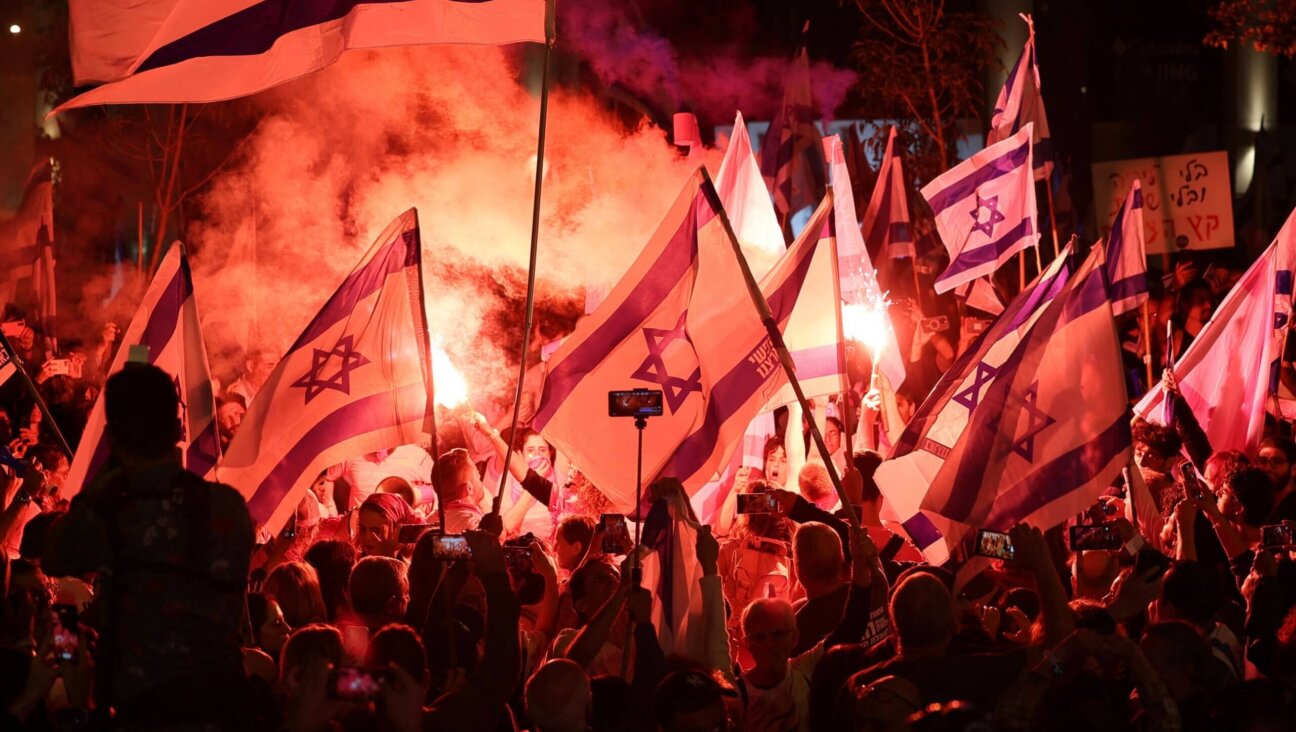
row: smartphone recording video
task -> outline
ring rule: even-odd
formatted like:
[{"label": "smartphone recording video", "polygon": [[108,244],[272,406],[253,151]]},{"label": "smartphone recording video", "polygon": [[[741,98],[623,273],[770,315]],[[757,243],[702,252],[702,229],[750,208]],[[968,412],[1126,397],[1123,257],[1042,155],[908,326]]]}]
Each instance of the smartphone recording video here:
[{"label": "smartphone recording video", "polygon": [[1011,560],[1015,558],[1015,549],[1008,534],[982,529],[977,532],[974,553],[978,556],[982,556],[996,559]]},{"label": "smartphone recording video", "polygon": [[53,608],[52,649],[55,659],[61,662],[69,662],[75,659],[79,644],[78,612],[76,606],[68,604],[55,604]]},{"label": "smartphone recording video", "polygon": [[1205,487],[1193,463],[1185,460],[1179,464],[1180,474],[1187,493],[1195,500],[1202,500],[1206,493]]},{"label": "smartphone recording video", "polygon": [[623,514],[602,514],[600,520],[602,528],[602,535],[601,548],[603,553],[607,555],[624,555],[629,553],[633,546],[627,525]]},{"label": "smartphone recording video", "polygon": [[461,535],[438,535],[433,538],[432,547],[432,557],[437,560],[448,561],[471,559],[471,550],[465,537]]},{"label": "smartphone recording video", "polygon": [[531,556],[531,549],[527,546],[504,546],[503,551],[507,568],[511,571],[516,572],[525,572],[533,569],[533,562]]},{"label": "smartphone recording video", "polygon": [[1072,551],[1086,551],[1115,550],[1121,548],[1123,543],[1113,524],[1100,524],[1072,525],[1069,530],[1069,543]]},{"label": "smartphone recording video", "polygon": [[635,389],[634,390],[612,391],[608,392],[608,403],[609,417],[640,417],[663,416],[663,392],[659,390]]},{"label": "smartphone recording video", "polygon": [[1296,542],[1293,542],[1293,526],[1285,524],[1275,524],[1261,527],[1262,546],[1266,548],[1281,548],[1291,546]]},{"label": "smartphone recording video", "polygon": [[757,493],[745,493],[737,495],[737,514],[760,514],[777,513],[779,508],[776,494],[759,492]]},{"label": "smartphone recording video", "polygon": [[367,702],[376,699],[385,683],[389,681],[390,674],[389,670],[352,666],[340,666],[330,670],[327,686],[328,699],[355,702]]}]

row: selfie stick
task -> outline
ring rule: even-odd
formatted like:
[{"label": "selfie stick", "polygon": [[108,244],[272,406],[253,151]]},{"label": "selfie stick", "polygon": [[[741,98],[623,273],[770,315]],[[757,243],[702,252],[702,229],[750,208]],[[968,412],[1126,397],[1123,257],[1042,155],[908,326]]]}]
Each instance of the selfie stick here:
[{"label": "selfie stick", "polygon": [[635,536],[632,563],[632,578],[635,588],[640,587],[642,576],[639,548],[641,537],[641,530],[644,519],[642,503],[642,471],[643,437],[647,422],[647,416],[642,414],[636,414],[634,420],[635,427],[637,431],[636,486],[636,510],[640,513],[639,520],[635,522]]},{"label": "selfie stick", "polygon": [[[739,264],[750,295],[804,414],[808,415],[812,438],[822,458],[831,480],[852,525],[856,527],[861,526],[859,517],[844,488],[803,390],[796,376],[794,363],[784,341],[778,324],[747,263],[728,217],[710,176],[704,166],[700,170],[703,179],[702,190],[720,220]],[[833,213],[833,194],[830,188],[804,230],[815,232],[825,218]]]}]

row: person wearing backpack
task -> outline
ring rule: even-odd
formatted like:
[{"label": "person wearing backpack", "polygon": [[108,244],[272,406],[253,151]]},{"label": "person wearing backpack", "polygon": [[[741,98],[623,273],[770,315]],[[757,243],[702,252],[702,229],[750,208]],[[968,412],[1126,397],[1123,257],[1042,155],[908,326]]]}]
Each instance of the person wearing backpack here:
[{"label": "person wearing backpack", "polygon": [[251,704],[240,648],[247,613],[245,592],[255,532],[243,497],[230,486],[209,482],[182,467],[177,447],[181,434],[179,399],[171,376],[152,365],[130,365],[109,379],[105,389],[106,432],[111,451],[108,463],[72,502],[68,514],[51,527],[41,561],[57,576],[97,573],[98,594],[85,622],[97,630],[95,712],[102,722],[111,714],[114,728],[143,729],[182,725],[204,728],[260,727]]}]

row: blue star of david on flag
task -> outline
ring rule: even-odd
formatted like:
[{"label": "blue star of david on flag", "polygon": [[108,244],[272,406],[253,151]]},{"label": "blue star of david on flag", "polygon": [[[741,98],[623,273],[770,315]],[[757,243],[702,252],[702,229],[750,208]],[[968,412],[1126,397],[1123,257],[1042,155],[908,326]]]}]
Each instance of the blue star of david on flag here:
[{"label": "blue star of david on flag", "polygon": [[979,403],[983,390],[991,384],[998,373],[997,368],[982,362],[977,364],[976,370],[973,377],[973,383],[966,389],[957,393],[952,397],[953,401],[966,407],[970,412],[974,411]]},{"label": "blue star of david on flag", "polygon": [[644,361],[630,377],[662,386],[665,399],[672,413],[677,412],[693,391],[701,392],[700,367],[695,368],[692,374],[686,379],[671,375],[667,371],[664,355],[666,348],[676,340],[688,340],[685,325],[687,311],[681,313],[677,323],[673,329],[642,328],[648,349],[648,354]]},{"label": "blue star of david on flag", "polygon": [[[987,237],[992,237],[995,224],[1005,220],[1006,216],[998,210],[998,195],[984,199],[976,192],[976,207],[969,213],[976,223],[971,230],[983,232]],[[982,221],[980,215],[981,209],[985,209],[988,213],[987,219]]]},{"label": "blue star of david on flag", "polygon": [[[1034,438],[1044,430],[1056,423],[1057,421],[1037,406],[1039,381],[1033,382],[1023,395],[1021,401],[1023,412],[1027,417],[1027,423],[1024,433],[1014,438],[1009,451],[1032,463],[1034,451]],[[1000,415],[996,415],[989,425],[993,429],[998,429]]]},{"label": "blue star of david on flag", "polygon": [[[296,381],[290,386],[305,388],[305,400],[307,404],[326,389],[333,389],[349,396],[350,390],[350,372],[370,363],[369,359],[353,348],[353,335],[346,335],[338,341],[332,350],[313,349],[312,366],[306,374]],[[326,379],[322,377],[323,369],[335,355],[340,360],[336,373]]]}]

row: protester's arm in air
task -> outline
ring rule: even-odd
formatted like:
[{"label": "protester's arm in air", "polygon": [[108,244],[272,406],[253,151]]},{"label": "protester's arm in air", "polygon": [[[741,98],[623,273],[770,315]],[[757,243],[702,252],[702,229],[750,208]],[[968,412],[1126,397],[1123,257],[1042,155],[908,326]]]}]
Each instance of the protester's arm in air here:
[{"label": "protester's arm in air", "polygon": [[620,585],[589,622],[578,634],[563,656],[573,661],[582,667],[587,669],[607,642],[611,629],[625,602],[630,583],[629,566],[624,566]]},{"label": "protester's arm in air", "polygon": [[478,576],[486,592],[485,642],[482,657],[460,689],[440,697],[424,714],[424,729],[494,729],[508,701],[514,695],[521,667],[521,655],[517,631],[520,609],[517,599],[510,586],[503,553],[496,537],[481,531],[465,531],[473,556],[473,570]]},{"label": "protester's arm in air", "polygon": [[1165,368],[1162,377],[1162,386],[1167,396],[1172,399],[1174,417],[1175,421],[1174,428],[1181,440],[1191,460],[1199,469],[1205,466],[1206,461],[1213,452],[1208,436],[1200,425],[1191,407],[1183,397],[1179,389],[1172,368]]},{"label": "protester's arm in air", "polygon": [[849,523],[840,518],[819,508],[795,492],[784,490],[775,490],[780,509],[793,522],[799,524],[811,522],[821,522],[833,529],[838,535],[848,562],[852,560],[847,549],[851,546],[851,536]]},{"label": "protester's arm in air", "polygon": [[651,622],[652,594],[644,588],[634,588],[629,591],[626,606],[630,621],[634,624],[634,674],[624,712],[616,729],[620,732],[651,732],[656,730],[652,712],[653,694],[658,684],[668,671],[668,662],[660,645],[655,628]]},{"label": "protester's arm in air", "polygon": [[[488,439],[502,461],[508,453],[508,445],[502,438],[499,431],[493,428],[482,415],[474,413],[470,419],[472,426]],[[525,481],[529,468],[525,459],[520,452],[515,450],[512,454],[508,465],[509,473],[520,483]]]},{"label": "protester's arm in air", "polygon": [[702,593],[702,611],[704,627],[704,658],[698,659],[706,666],[717,669],[732,681],[732,659],[729,648],[722,585],[718,570],[719,544],[712,534],[710,526],[702,525],[698,532],[695,550],[704,575],[698,580]]},{"label": "protester's arm in air", "polygon": [[1035,580],[1039,597],[1045,635],[1045,646],[1052,647],[1075,631],[1074,615],[1068,604],[1062,581],[1051,560],[1047,545],[1040,530],[1024,524],[1019,524],[1010,530],[1011,539],[1018,559],[1028,568]]}]

